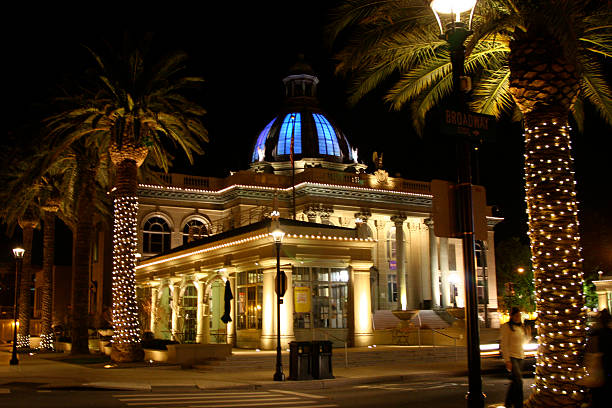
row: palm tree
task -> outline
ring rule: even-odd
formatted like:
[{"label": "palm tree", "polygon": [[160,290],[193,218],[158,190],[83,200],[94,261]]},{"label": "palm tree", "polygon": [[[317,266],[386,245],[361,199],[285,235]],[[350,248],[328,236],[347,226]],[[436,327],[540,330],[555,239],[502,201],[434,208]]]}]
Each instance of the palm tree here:
[{"label": "palm tree", "polygon": [[154,65],[149,65],[144,53],[137,47],[124,54],[114,54],[114,58],[104,58],[91,50],[96,66],[95,77],[88,89],[62,99],[72,107],[50,118],[48,123],[52,136],[56,136],[55,151],[61,151],[79,139],[104,138],[110,144],[109,153],[115,166],[116,176],[114,192],[113,305],[113,323],[114,329],[112,359],[119,362],[141,360],[144,355],[141,347],[135,289],[135,271],[137,246],[136,231],[138,169],[147,157],[157,166],[167,171],[172,157],[168,152],[169,147],[180,147],[193,163],[192,153],[203,153],[199,143],[207,140],[207,133],[200,120],[206,111],[183,95],[185,91],[201,84],[203,79],[183,75],[186,54],[178,51]]},{"label": "palm tree", "polygon": [[[476,7],[474,17],[474,33],[466,47],[465,69],[475,80],[472,108],[479,112],[499,116],[511,112],[516,119],[522,118],[525,129],[525,186],[538,315],[538,356],[535,385],[529,404],[535,407],[578,406],[585,392],[577,383],[583,372],[579,360],[586,336],[582,289],[583,274],[578,228],[577,205],[569,134],[568,115],[572,113],[580,128],[583,118],[582,107],[584,102],[592,103],[608,124],[612,124],[612,92],[605,79],[603,66],[597,58],[612,56],[611,3],[594,0],[481,0]],[[338,72],[355,74],[350,101],[354,103],[386,81],[394,82],[384,97],[392,109],[400,110],[410,105],[415,128],[422,133],[426,113],[450,94],[452,86],[451,66],[446,45],[437,35],[435,18],[426,1],[393,1],[355,0],[346,2],[337,8],[330,30],[331,38],[347,38],[347,44],[338,55]]]}]

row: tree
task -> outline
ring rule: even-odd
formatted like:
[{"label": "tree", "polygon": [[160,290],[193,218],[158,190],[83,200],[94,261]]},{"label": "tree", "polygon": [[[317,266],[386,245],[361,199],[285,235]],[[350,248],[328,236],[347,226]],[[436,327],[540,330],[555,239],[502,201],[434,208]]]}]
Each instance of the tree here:
[{"label": "tree", "polygon": [[[499,116],[513,112],[515,118],[522,118],[525,129],[525,184],[529,232],[538,316],[539,348],[534,391],[528,404],[535,407],[578,406],[585,392],[576,383],[583,373],[579,359],[586,335],[582,288],[583,275],[568,117],[571,112],[579,125],[582,121],[582,103],[591,102],[607,122],[612,125],[612,93],[597,57],[612,55],[611,3],[592,0],[481,0],[477,5],[474,16],[474,33],[466,47],[465,69],[475,80],[472,108],[480,112]],[[366,94],[389,81],[393,83],[385,97],[391,108],[399,110],[411,103],[414,126],[422,132],[426,113],[451,92],[452,84],[450,60],[445,43],[436,36],[434,16],[425,1],[384,1],[356,0],[346,2],[337,8],[330,30],[331,37],[347,39],[347,44],[338,55],[338,72],[355,74],[350,101],[355,102]]]},{"label": "tree", "polygon": [[79,139],[102,138],[107,141],[111,160],[115,166],[113,253],[113,323],[114,329],[112,359],[119,362],[135,361],[143,358],[144,354],[141,348],[135,288],[136,244],[136,230],[138,169],[149,155],[149,161],[167,172],[172,157],[168,149],[178,147],[185,152],[189,160],[193,162],[192,153],[203,153],[200,143],[207,140],[207,133],[200,120],[206,111],[185,96],[186,91],[202,84],[202,78],[184,75],[186,54],[181,52],[174,53],[155,64],[150,64],[144,46],[132,46],[128,44],[124,53],[111,52],[108,58],[90,50],[95,62],[90,82],[82,86],[82,91],[66,96],[63,101],[71,106],[61,113],[50,118],[48,122],[52,135],[56,137],[55,150],[61,151]]},{"label": "tree", "polygon": [[535,310],[535,302],[533,278],[533,271],[530,258],[531,257],[529,245],[523,242],[517,237],[512,237],[497,243],[495,250],[496,273],[498,292],[498,299],[503,299],[504,307],[507,310],[514,306],[519,307],[522,311],[531,312]]}]

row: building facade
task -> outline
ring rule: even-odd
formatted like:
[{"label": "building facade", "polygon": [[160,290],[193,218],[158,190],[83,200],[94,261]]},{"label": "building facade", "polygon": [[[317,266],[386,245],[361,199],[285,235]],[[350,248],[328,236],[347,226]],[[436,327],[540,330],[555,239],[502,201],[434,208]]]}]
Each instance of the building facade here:
[{"label": "building facade", "polygon": [[[160,175],[162,182],[145,181],[139,186],[138,241],[141,260],[137,268],[137,284],[145,319],[144,325],[157,336],[191,342],[231,342],[240,347],[273,348],[276,331],[274,280],[276,269],[275,246],[270,235],[273,219],[277,217],[286,235],[281,247],[280,266],[288,277],[287,291],[281,308],[281,335],[284,344],[295,339],[332,338],[358,345],[371,345],[374,316],[380,310],[437,309],[464,306],[463,252],[460,239],[436,237],[432,209],[434,200],[431,183],[392,177],[378,164],[375,173],[367,174],[365,165],[358,162],[358,153],[342,132],[319,107],[317,99],[318,79],[307,65],[298,63],[284,80],[286,96],[285,108],[256,137],[249,168],[224,178],[203,177],[174,174]],[[493,217],[489,214],[482,214],[488,227],[485,240],[477,242],[478,295],[483,314],[493,326],[498,325],[493,226],[502,219]],[[222,323],[226,282],[230,282],[233,299],[229,300],[232,322]]]}]

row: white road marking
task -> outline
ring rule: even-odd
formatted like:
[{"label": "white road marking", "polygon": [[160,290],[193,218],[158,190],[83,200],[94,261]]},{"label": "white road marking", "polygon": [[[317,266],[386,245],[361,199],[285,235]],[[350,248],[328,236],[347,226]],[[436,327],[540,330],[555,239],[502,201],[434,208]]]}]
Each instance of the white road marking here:
[{"label": "white road marking", "polygon": [[[229,404],[217,405],[194,405],[189,408],[230,408],[237,407],[258,406],[262,406],[267,407],[273,405],[293,405],[287,408],[325,408],[338,407],[338,405],[336,404],[306,405],[301,405],[297,406],[293,404],[300,404],[309,403],[300,401],[295,403],[287,402],[268,403],[264,404],[254,403]],[[315,403],[313,400],[313,404]]]},{"label": "white road marking", "polygon": [[302,393],[291,391],[274,389],[270,389],[271,392],[283,393],[284,394],[295,395],[308,398],[321,399],[325,399],[326,397],[318,395]]},{"label": "white road marking", "polygon": [[[245,401],[254,401],[252,400],[261,401],[278,401],[280,397],[258,398],[257,399],[251,398],[247,398],[233,399],[230,397],[226,398],[214,397],[214,399],[203,397],[184,397],[180,398],[177,398],[170,401],[142,400],[142,402],[134,402],[135,400],[126,401],[122,401],[129,405],[165,405],[174,404],[178,402],[185,402],[192,403],[196,402],[211,403],[236,402]],[[288,398],[284,398],[284,400],[300,400],[296,397],[290,397]]]},{"label": "white road marking", "polygon": [[135,394],[113,394],[113,397],[118,398],[146,397],[153,397],[176,396],[183,395],[187,396],[200,395],[221,396],[234,395],[270,395],[269,391],[264,392],[260,391],[261,392],[231,392],[233,393],[225,392],[198,392],[178,394],[179,393],[157,393]]}]

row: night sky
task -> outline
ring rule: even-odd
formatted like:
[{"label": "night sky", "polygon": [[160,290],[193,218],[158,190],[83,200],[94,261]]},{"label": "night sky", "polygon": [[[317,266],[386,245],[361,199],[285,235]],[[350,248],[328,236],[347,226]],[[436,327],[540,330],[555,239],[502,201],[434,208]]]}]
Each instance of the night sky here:
[{"label": "night sky", "polygon": [[[230,170],[246,169],[257,134],[274,117],[282,102],[282,79],[301,52],[320,77],[319,93],[323,109],[344,131],[352,145],[358,147],[360,160],[371,165],[372,151],[384,153],[384,168],[391,174],[414,180],[453,179],[453,149],[448,141],[431,136],[421,139],[412,131],[409,111],[390,113],[378,94],[373,94],[355,107],[346,106],[346,82],[334,76],[333,52],[328,48],[323,29],[331,1],[284,2],[280,8],[274,2],[238,3],[198,9],[176,5],[174,11],[156,8],[151,2],[144,12],[103,11],[73,10],[74,16],[61,9],[21,12],[13,14],[10,35],[5,36],[5,100],[9,102],[5,122],[8,132],[27,123],[37,123],[49,97],[57,93],[57,84],[80,74],[91,61],[82,44],[100,48],[103,38],[116,43],[126,29],[136,36],[145,31],[154,32],[154,44],[160,52],[181,49],[190,55],[189,71],[206,79],[206,85],[196,99],[209,111],[204,120],[211,142],[205,147],[206,153],[191,167],[179,158],[174,171],[206,176],[227,176]],[[587,268],[599,267],[612,272],[612,201],[608,192],[612,167],[608,148],[611,129],[603,124],[592,109],[588,109],[584,135],[574,134],[574,145],[584,251]],[[513,235],[526,239],[526,219],[524,209],[522,136],[520,125],[503,120],[496,140],[480,149],[478,178],[487,189],[488,201],[505,220],[496,229],[498,241]],[[20,239],[18,235],[2,241],[0,259],[8,259],[9,248]]]}]

